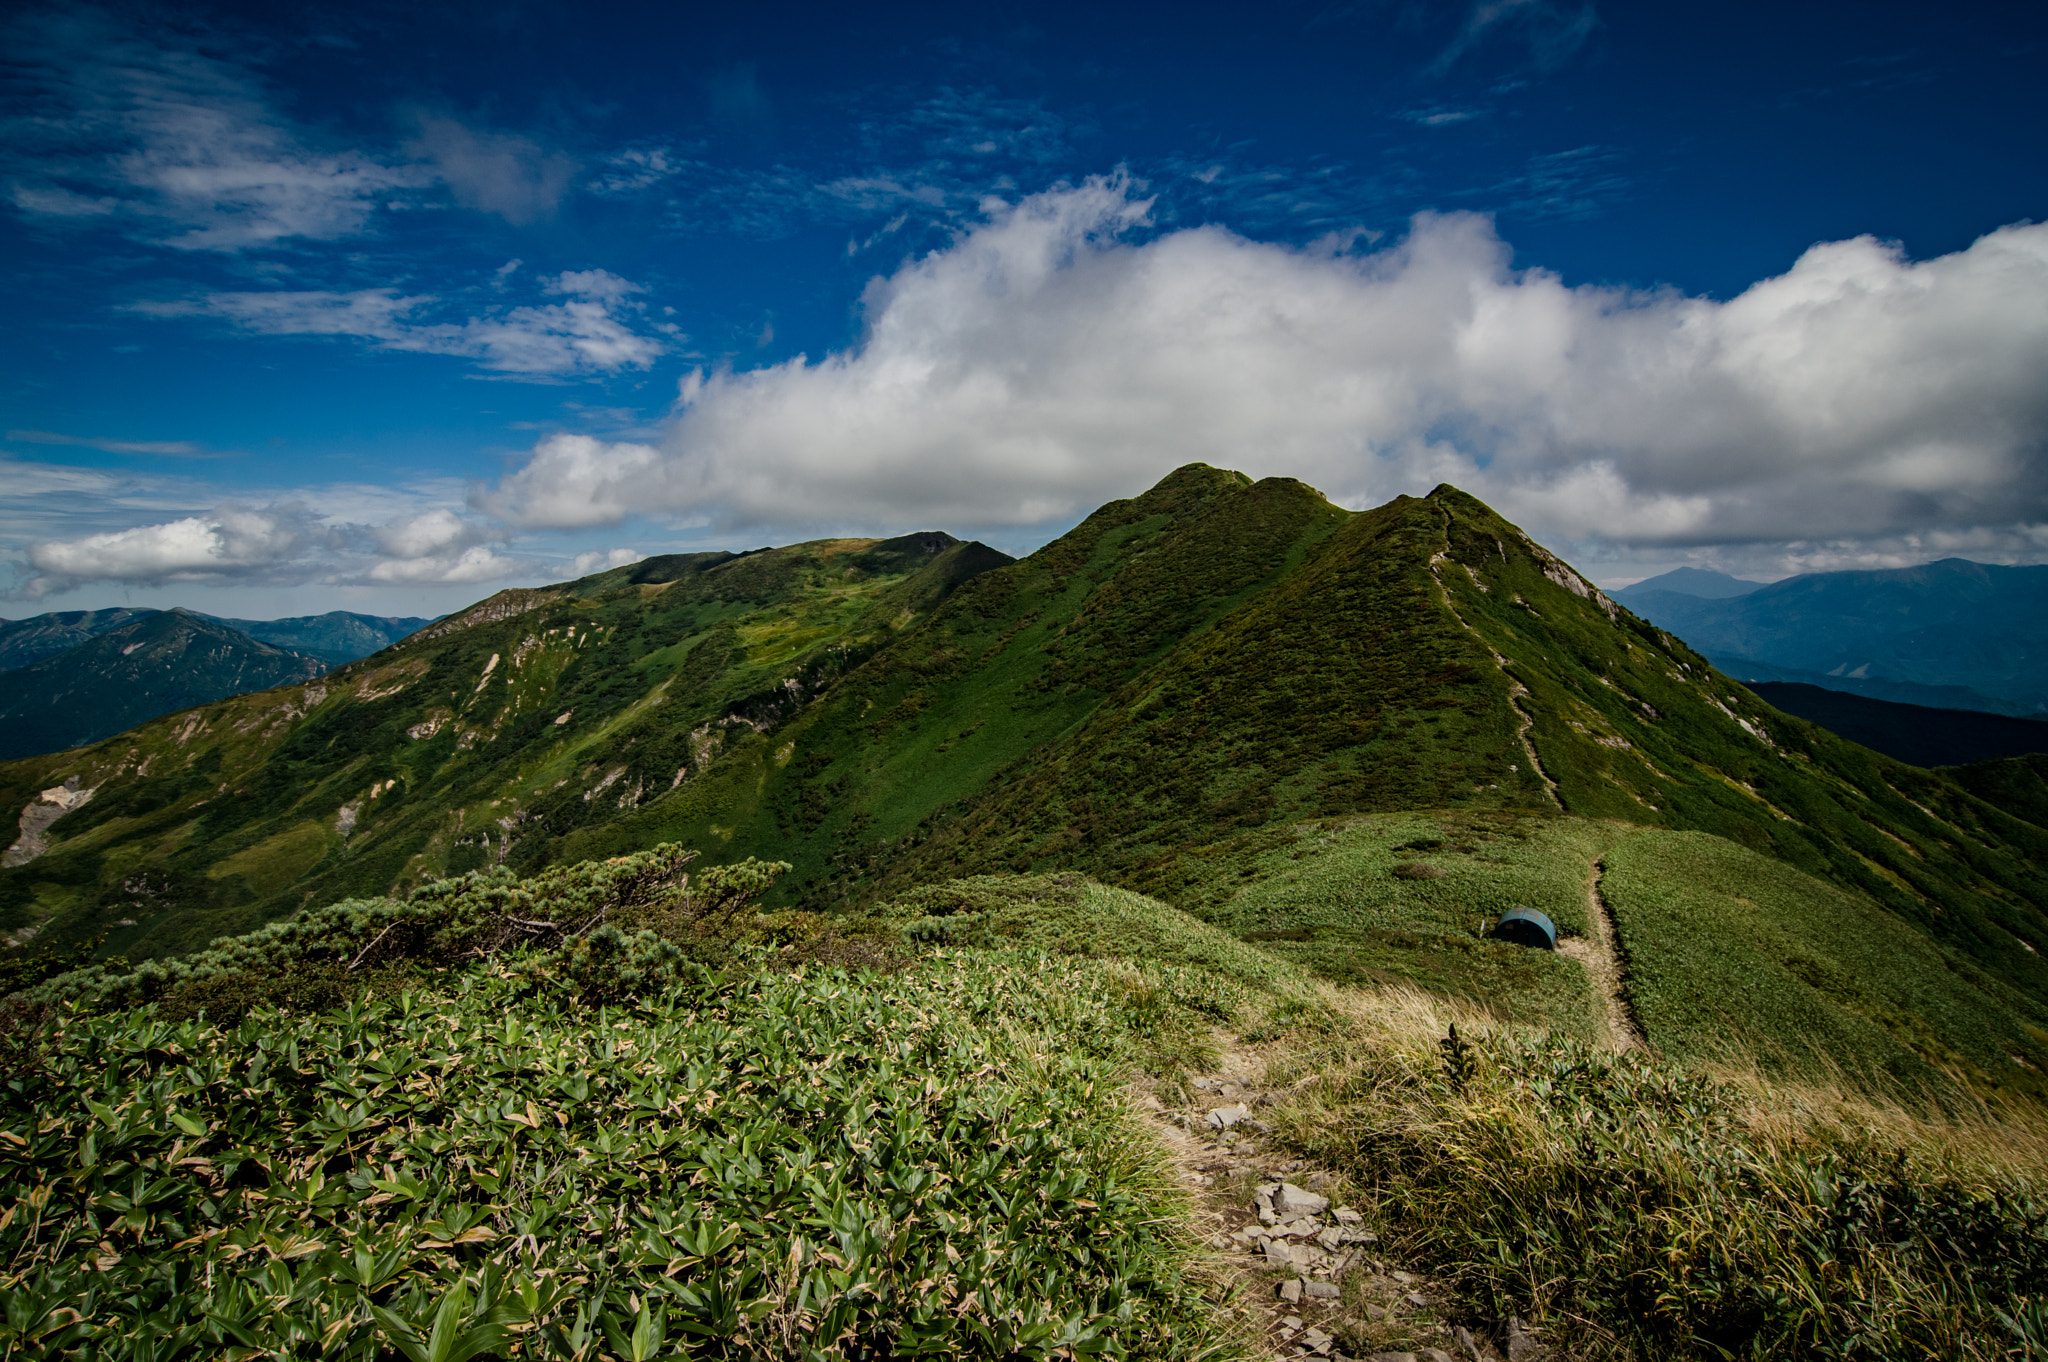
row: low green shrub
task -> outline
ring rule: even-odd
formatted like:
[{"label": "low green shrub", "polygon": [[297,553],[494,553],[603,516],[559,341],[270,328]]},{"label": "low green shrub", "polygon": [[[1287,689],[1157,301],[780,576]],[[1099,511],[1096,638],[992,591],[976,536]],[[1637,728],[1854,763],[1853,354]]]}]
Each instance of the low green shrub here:
[{"label": "low green shrub", "polygon": [[[574,1359],[691,1355],[731,1359],[1213,1357],[1220,1341],[1181,1238],[1172,1181],[1107,1092],[1201,984],[1177,974],[1032,952],[937,952],[887,979],[830,969],[721,973],[677,956],[664,937],[598,930],[550,956],[486,962],[415,992],[314,1015],[258,1012],[234,1028],[60,1008],[43,1067],[0,1086],[0,1355],[20,1359],[469,1356]],[[670,978],[617,1006],[602,1001],[626,964]]]},{"label": "low green shrub", "polygon": [[[649,936],[717,957],[726,942],[743,933],[751,907],[787,865],[752,860],[690,872],[696,853],[670,843],[648,851],[549,870],[524,879],[501,865],[425,884],[403,899],[349,900],[314,909],[186,957],[144,962],[130,970],[122,960],[104,962],[51,977],[24,992],[33,1003],[77,1002],[97,1009],[161,1003],[167,1017],[207,1016],[230,1022],[267,1003],[317,1011],[363,992],[389,992],[429,970],[462,967],[518,950],[569,950],[585,963],[577,988],[600,966],[580,940],[596,932]],[[615,962],[629,971],[641,972],[659,951],[643,941]]]}]

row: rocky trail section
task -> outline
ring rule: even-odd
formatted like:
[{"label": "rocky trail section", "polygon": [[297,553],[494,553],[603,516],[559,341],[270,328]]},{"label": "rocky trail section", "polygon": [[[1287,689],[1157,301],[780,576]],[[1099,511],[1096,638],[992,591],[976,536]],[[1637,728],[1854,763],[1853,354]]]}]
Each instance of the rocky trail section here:
[{"label": "rocky trail section", "polygon": [[1273,1128],[1257,1114],[1290,1097],[1262,1083],[1263,1059],[1219,1036],[1225,1045],[1217,1072],[1192,1076],[1182,1084],[1148,1084],[1134,1090],[1134,1099],[1187,1184],[1195,1202],[1195,1228],[1218,1257],[1215,1272],[1229,1287],[1220,1306],[1247,1344],[1275,1359],[1327,1359],[1331,1362],[1548,1362],[1552,1355],[1513,1319],[1477,1333],[1426,1275],[1389,1263],[1365,1214],[1339,1202],[1342,1179],[1267,1143]]}]

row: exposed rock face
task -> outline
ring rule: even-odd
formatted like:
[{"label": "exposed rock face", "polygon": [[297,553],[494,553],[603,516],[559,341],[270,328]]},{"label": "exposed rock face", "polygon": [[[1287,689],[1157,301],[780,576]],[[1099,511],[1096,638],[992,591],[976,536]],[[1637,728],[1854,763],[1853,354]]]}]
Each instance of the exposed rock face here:
[{"label": "exposed rock face", "polygon": [[71,776],[60,786],[43,790],[36,800],[23,809],[19,819],[19,836],[12,846],[0,855],[0,866],[12,867],[32,862],[49,849],[48,830],[58,819],[91,799],[97,787],[81,787],[78,776]]},{"label": "exposed rock face", "polygon": [[562,597],[562,591],[514,588],[502,591],[476,606],[436,625],[415,632],[402,642],[421,643],[480,625],[512,618],[538,608]]}]

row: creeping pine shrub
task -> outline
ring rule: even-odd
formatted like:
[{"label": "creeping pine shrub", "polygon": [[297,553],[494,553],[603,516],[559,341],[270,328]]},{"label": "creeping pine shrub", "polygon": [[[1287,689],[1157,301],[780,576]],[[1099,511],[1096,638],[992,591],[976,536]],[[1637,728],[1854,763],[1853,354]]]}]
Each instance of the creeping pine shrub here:
[{"label": "creeping pine shrub", "polygon": [[[41,1034],[52,1012],[48,1002],[24,996],[24,991],[48,980],[86,966],[105,940],[105,934],[67,948],[53,944],[0,959],[0,1077],[25,1071],[39,1062],[41,1055]],[[109,968],[125,968],[126,960],[116,956],[104,963]]]},{"label": "creeping pine shrub", "polygon": [[571,938],[558,950],[524,960],[521,971],[528,979],[566,990],[590,1006],[621,1003],[665,989],[687,975],[685,951],[674,942],[648,929],[628,936],[617,927],[606,924],[585,935]]},{"label": "creeping pine shrub", "polygon": [[[752,860],[690,872],[696,852],[664,843],[650,851],[552,869],[524,879],[500,865],[423,885],[403,899],[348,900],[312,910],[179,959],[148,961],[130,970],[119,960],[93,965],[43,981],[22,995],[37,1005],[73,1002],[98,1011],[158,1002],[169,1017],[208,1016],[229,1022],[266,1003],[313,1009],[334,1005],[357,992],[389,992],[423,970],[466,966],[517,950],[561,953],[592,933],[609,927],[621,940],[648,937],[686,948],[716,945],[740,931],[743,916],[787,864]],[[637,978],[665,979],[655,946],[646,943],[592,954],[586,946],[573,956],[584,976],[611,958]]]}]

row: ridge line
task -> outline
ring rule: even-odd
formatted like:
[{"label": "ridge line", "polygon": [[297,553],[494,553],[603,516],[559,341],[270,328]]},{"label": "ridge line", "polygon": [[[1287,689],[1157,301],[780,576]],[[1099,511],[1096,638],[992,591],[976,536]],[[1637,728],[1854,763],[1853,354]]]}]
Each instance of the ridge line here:
[{"label": "ridge line", "polygon": [[1438,568],[1440,562],[1449,560],[1450,538],[1450,512],[1440,504],[1434,507],[1443,518],[1444,551],[1432,555],[1427,565],[1447,609],[1456,621],[1484,647],[1509,686],[1509,701],[1520,719],[1517,737],[1552,803],[1561,811],[1568,812],[1557,785],[1543,765],[1532,740],[1533,715],[1520,701],[1531,692],[1507,670],[1510,660],[1493,648],[1483,635],[1466,620],[1455,604]]}]

